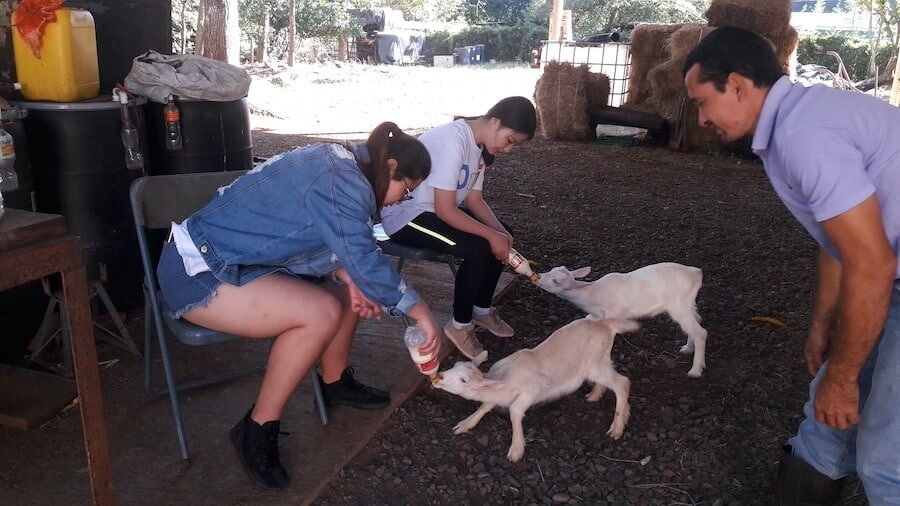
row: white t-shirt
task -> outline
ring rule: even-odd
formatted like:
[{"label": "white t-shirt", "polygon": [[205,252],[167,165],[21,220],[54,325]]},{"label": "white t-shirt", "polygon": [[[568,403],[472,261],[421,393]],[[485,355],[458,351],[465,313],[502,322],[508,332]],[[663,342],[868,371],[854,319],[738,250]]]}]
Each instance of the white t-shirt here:
[{"label": "white t-shirt", "polygon": [[415,218],[424,212],[435,212],[434,188],[456,192],[455,203],[458,208],[472,191],[482,191],[484,164],[481,155],[483,150],[476,144],[473,131],[464,118],[449,123],[438,126],[421,134],[418,139],[425,145],[430,155],[432,166],[430,175],[412,193],[412,198],[383,208],[381,212],[382,222],[385,231],[389,236],[402,228]]}]

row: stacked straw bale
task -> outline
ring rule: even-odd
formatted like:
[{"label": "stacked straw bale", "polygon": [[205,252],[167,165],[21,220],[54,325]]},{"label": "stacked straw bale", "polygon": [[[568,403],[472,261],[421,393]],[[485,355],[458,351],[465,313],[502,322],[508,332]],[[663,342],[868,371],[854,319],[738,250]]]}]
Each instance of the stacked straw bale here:
[{"label": "stacked straw bale", "polygon": [[791,0],[713,0],[705,14],[710,26],[716,27],[723,26],[736,26],[750,30],[766,38],[774,45],[777,56],[784,70],[789,73],[794,69],[790,66],[791,56],[795,51],[799,38],[795,29],[790,26],[791,6]]},{"label": "stacked straw bale", "polygon": [[649,76],[650,71],[665,60],[668,56],[667,52],[660,49],[666,47],[666,42],[669,38],[681,25],[640,24],[631,32],[631,60],[629,80],[628,97],[623,107],[651,112],[652,108],[645,104],[651,95]]},{"label": "stacked straw bale", "polygon": [[699,126],[697,119],[697,109],[687,100],[682,73],[682,69],[687,56],[714,28],[699,24],[682,24],[667,41],[668,59],[650,71],[649,78],[651,93],[648,103],[656,113],[681,130],[683,134],[679,147],[688,150],[709,150],[717,148],[722,145],[712,129]]},{"label": "stacked straw bale", "polygon": [[547,139],[564,140],[582,140],[588,138],[589,124],[587,91],[590,72],[586,64],[576,67],[569,63],[562,63],[551,61],[545,65],[543,73],[538,81],[536,89],[536,100],[542,133]]},{"label": "stacked straw bale", "polygon": [[610,80],[608,76],[604,74],[595,72],[589,72],[587,84],[587,106],[589,111],[595,107],[601,105],[608,105],[610,92]]}]

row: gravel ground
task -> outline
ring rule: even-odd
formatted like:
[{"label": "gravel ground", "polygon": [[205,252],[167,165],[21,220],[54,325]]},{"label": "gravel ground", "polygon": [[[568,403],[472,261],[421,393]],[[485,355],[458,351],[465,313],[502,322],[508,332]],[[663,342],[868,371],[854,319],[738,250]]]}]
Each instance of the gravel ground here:
[{"label": "gravel ground", "polygon": [[[598,403],[585,403],[582,391],[531,409],[524,420],[527,445],[523,461],[512,465],[505,457],[512,431],[505,412],[490,413],[468,434],[453,436],[452,427],[475,410],[478,404],[423,385],[315,502],[319,504],[552,504],[771,504],[778,449],[797,428],[809,380],[802,358],[814,278],[816,246],[775,197],[758,163],[721,156],[685,154],[651,146],[613,147],[592,143],[561,143],[538,139],[499,159],[488,172],[485,194],[499,216],[516,230],[516,247],[542,272],[556,265],[592,268],[591,280],[611,271],[626,271],[665,260],[702,267],[705,281],[698,298],[698,310],[709,333],[706,371],[700,380],[687,377],[691,357],[677,353],[685,337],[667,316],[644,320],[642,330],[618,338],[612,353],[618,370],[631,379],[631,417],[622,440],[614,441],[605,435],[613,414],[613,396],[609,394]],[[494,361],[521,348],[535,346],[555,330],[583,314],[567,302],[519,280],[517,288],[498,308],[517,333],[513,339],[501,339],[479,333]],[[253,133],[257,154],[268,155],[310,141],[302,136],[258,130]],[[846,505],[867,503],[857,480],[845,487]],[[455,351],[442,367],[462,357]]]}]

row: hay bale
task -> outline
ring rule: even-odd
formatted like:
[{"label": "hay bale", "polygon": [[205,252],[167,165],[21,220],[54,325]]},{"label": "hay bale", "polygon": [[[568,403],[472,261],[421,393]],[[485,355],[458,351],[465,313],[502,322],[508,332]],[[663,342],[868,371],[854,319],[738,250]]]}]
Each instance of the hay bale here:
[{"label": "hay bale", "polygon": [[763,35],[770,29],[779,29],[790,24],[791,12],[791,0],[713,0],[704,15],[711,26],[737,26],[752,30]]},{"label": "hay bale", "polygon": [[610,92],[610,80],[608,76],[604,74],[595,72],[589,72],[588,74],[586,94],[588,110],[599,105],[608,105]]},{"label": "hay bale", "polygon": [[667,46],[670,57],[663,63],[657,66],[649,72],[648,80],[650,84],[651,92],[648,101],[659,115],[671,123],[676,123],[680,121],[682,106],[685,96],[685,90],[681,71],[688,54],[698,45],[700,40],[710,33],[713,29],[705,25],[695,24],[684,24],[669,38]]},{"label": "hay bale", "polygon": [[669,38],[681,25],[640,24],[631,32],[631,58],[628,91],[628,97],[623,107],[635,109],[640,109],[650,96],[651,92],[648,77],[649,71],[667,58],[668,54],[659,48],[667,48],[666,43]]},{"label": "hay bale", "polygon": [[560,140],[582,140],[588,137],[589,121],[587,102],[587,89],[589,69],[586,65],[575,67],[569,63],[560,63],[552,61],[545,65],[543,74],[538,81],[536,91],[536,101],[541,121],[541,131],[545,138]]},{"label": "hay bale", "polygon": [[799,34],[792,26],[788,25],[781,30],[772,34],[769,38],[770,42],[774,45],[777,58],[782,65],[783,70],[787,73],[793,72],[796,66],[796,62],[792,63],[792,57],[796,58],[796,51],[799,40]]}]

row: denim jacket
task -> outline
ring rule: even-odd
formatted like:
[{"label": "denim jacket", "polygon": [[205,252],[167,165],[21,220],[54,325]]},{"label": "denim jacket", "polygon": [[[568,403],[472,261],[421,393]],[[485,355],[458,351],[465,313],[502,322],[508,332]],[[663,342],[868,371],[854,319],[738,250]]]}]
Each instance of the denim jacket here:
[{"label": "denim jacket", "polygon": [[[386,313],[396,316],[407,312],[421,300],[419,295],[404,282],[377,245],[372,228],[376,207],[373,189],[359,168],[352,152],[337,144],[316,144],[274,157],[218,191],[216,197],[186,220],[188,232],[211,272],[218,280],[235,285],[243,285],[262,276],[278,271],[299,275],[324,276],[343,266],[366,297],[382,306]],[[368,154],[363,144],[353,148],[359,158],[368,159]]]}]

